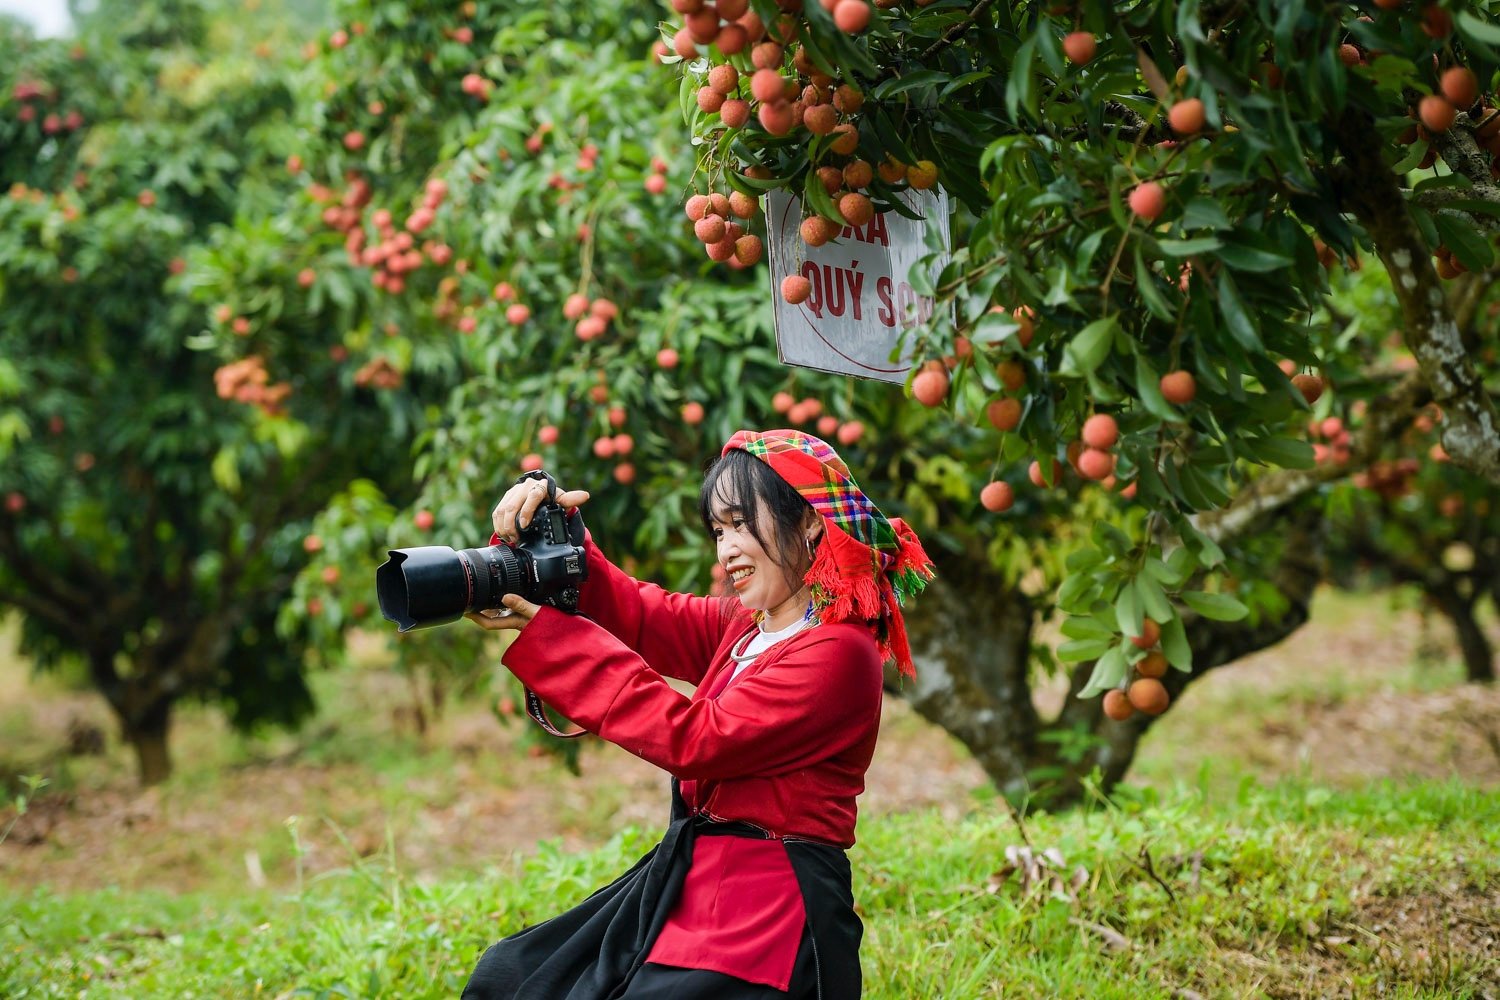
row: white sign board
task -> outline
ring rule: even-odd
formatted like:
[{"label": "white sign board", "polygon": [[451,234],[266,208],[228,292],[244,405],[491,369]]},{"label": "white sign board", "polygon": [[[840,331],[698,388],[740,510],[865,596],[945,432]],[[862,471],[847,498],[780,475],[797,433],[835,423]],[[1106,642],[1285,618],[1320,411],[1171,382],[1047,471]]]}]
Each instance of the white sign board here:
[{"label": "white sign board", "polygon": [[[905,355],[891,360],[904,330],[931,317],[934,301],[915,292],[907,279],[913,265],[930,251],[925,240],[926,219],[937,219],[944,248],[949,246],[947,199],[943,192],[906,190],[900,196],[922,219],[916,221],[894,211],[878,214],[864,227],[845,227],[839,238],[820,247],[809,247],[800,238],[801,200],[785,192],[771,191],[767,200],[767,230],[778,348],[782,363],[899,383],[904,382],[916,360],[909,344]],[[781,280],[792,274],[804,275],[811,285],[811,294],[804,302],[792,306],[781,297]],[[933,269],[933,277],[947,263],[946,251]]]}]

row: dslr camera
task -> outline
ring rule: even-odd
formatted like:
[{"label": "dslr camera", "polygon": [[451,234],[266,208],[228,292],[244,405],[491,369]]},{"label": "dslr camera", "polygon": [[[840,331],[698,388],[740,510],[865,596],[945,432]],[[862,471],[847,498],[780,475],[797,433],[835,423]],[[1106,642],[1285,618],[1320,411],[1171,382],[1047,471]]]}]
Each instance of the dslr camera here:
[{"label": "dslr camera", "polygon": [[515,593],[530,601],[573,613],[577,610],[580,583],[587,577],[582,512],[568,512],[556,502],[557,484],[551,476],[541,471],[524,474],[516,482],[539,478],[547,483],[547,500],[538,506],[528,527],[517,526],[518,542],[457,550],[443,545],[389,550],[389,559],[376,570],[376,586],[382,616],[398,625],[398,631],[448,624],[471,612],[502,607],[501,597]]}]

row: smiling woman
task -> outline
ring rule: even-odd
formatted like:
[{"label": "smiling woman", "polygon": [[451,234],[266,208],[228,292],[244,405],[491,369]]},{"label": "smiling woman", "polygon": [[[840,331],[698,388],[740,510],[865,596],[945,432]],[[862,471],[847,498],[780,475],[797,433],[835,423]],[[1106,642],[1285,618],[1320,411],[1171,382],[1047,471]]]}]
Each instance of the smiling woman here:
[{"label": "smiling woman", "polygon": [[[488,630],[520,630],[502,660],[529,688],[578,725],[665,769],[672,777],[672,821],[660,844],[621,877],[564,914],[505,938],[484,953],[464,992],[464,998],[762,997],[859,997],[861,923],[855,912],[847,850],[854,842],[856,802],[875,748],[886,659],[912,673],[900,606],[932,577],[931,565],[911,529],[878,511],[830,445],[796,430],[736,432],[705,477],[699,509],[736,596],[719,599],[672,593],[627,576],[586,539],[588,567],[576,617],[508,595],[504,616],[470,616]],[[512,488],[495,508],[496,543],[528,522],[545,492],[527,482]],[[697,685],[690,698],[670,687],[667,677]],[[563,507],[578,507],[587,493],[559,494]]]}]

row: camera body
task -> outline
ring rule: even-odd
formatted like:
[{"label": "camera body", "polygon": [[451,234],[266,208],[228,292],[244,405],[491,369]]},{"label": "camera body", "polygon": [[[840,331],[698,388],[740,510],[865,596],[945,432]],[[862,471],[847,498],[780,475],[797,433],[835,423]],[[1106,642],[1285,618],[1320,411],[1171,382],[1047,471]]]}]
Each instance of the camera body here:
[{"label": "camera body", "polygon": [[583,515],[574,509],[571,513],[556,503],[556,483],[547,473],[529,473],[520,479],[544,479],[548,485],[548,499],[538,506],[530,523],[517,531],[518,542],[457,550],[443,545],[390,550],[388,559],[376,572],[377,593],[383,617],[397,624],[400,632],[455,622],[466,613],[499,608],[505,594],[517,594],[529,601],[573,613],[577,610],[580,583],[587,578]]}]

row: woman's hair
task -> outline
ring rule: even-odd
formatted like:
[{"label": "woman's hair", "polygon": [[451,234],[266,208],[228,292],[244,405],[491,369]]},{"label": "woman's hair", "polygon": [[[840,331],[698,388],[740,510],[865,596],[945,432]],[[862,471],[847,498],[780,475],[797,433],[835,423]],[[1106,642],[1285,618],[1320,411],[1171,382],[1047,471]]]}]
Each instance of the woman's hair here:
[{"label": "woman's hair", "polygon": [[752,535],[787,575],[788,582],[795,587],[809,562],[803,527],[810,505],[800,494],[765,463],[740,449],[732,449],[707,467],[700,496],[700,515],[704,526],[712,538],[715,514],[739,513],[744,519]]}]

